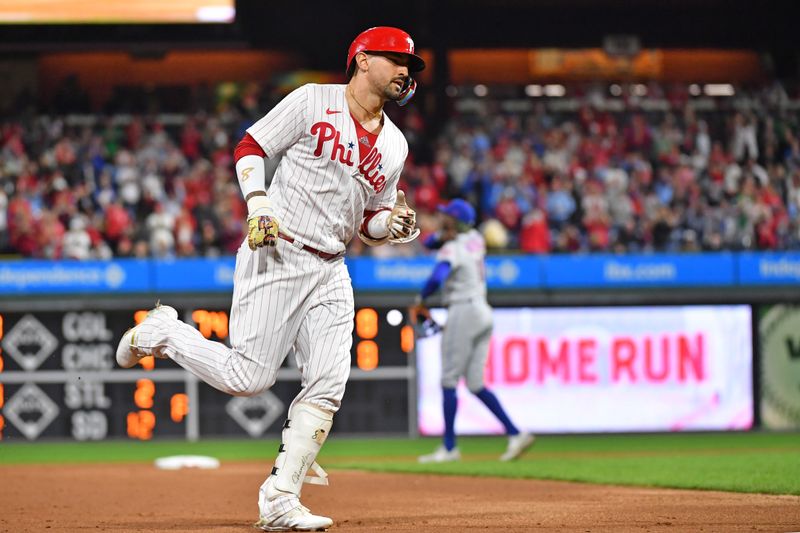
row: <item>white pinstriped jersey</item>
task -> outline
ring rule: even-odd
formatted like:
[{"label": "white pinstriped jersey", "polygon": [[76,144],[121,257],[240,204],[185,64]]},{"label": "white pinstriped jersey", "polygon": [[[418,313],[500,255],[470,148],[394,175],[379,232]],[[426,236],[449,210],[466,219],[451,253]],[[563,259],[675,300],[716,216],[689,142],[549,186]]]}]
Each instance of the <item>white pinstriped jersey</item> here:
[{"label": "white pinstriped jersey", "polygon": [[451,264],[451,271],[442,288],[443,301],[447,304],[457,303],[477,297],[485,300],[486,294],[485,267],[484,262],[486,251],[485,241],[480,233],[474,228],[464,233],[460,233],[452,240],[444,244],[437,254],[437,262],[446,261]]},{"label": "white pinstriped jersey", "polygon": [[396,187],[409,148],[402,133],[385,114],[383,127],[372,149],[364,160],[360,160],[356,129],[345,96],[345,85],[306,84],[292,92],[247,131],[261,146],[270,159],[284,153],[268,191],[282,230],[302,243],[332,254],[342,252],[357,230],[362,220],[364,211],[393,206],[396,198]]}]

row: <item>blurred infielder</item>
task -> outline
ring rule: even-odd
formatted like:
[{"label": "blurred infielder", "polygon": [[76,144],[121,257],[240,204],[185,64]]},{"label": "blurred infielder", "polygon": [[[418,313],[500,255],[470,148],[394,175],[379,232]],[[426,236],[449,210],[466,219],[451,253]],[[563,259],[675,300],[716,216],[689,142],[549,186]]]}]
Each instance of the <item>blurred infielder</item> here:
[{"label": "blurred infielder", "polygon": [[519,431],[506,414],[498,399],[484,384],[484,374],[492,328],[492,310],[487,301],[484,260],[486,251],[484,239],[474,228],[475,212],[472,206],[464,200],[456,199],[439,209],[443,216],[440,232],[425,240],[426,247],[439,250],[434,271],[423,288],[412,313],[412,322],[418,315],[429,316],[429,312],[422,302],[442,286],[443,302],[448,306],[448,315],[442,338],[442,382],[445,429],[442,445],[430,454],[419,457],[419,461],[424,463],[460,460],[454,428],[457,406],[456,387],[461,377],[465,377],[468,389],[479,398],[504,426],[509,438],[507,451],[499,458],[504,461],[515,459],[533,444],[534,436]]},{"label": "blurred infielder", "polygon": [[[129,330],[120,341],[116,356],[119,366],[132,367],[144,356],[170,358],[212,386],[231,395],[257,395],[275,383],[277,371],[292,347],[302,376],[301,390],[291,405],[275,465],[259,492],[259,527],[267,531],[322,530],[332,525],[331,519],[313,514],[299,502],[303,481],[327,484],[326,474],[314,462],[331,429],[333,415],[338,411],[350,370],[354,304],[351,283],[343,258],[346,246],[356,232],[367,245],[410,242],[418,236],[415,213],[406,205],[404,193],[395,189],[409,149],[402,133],[383,112],[384,103],[391,100],[405,105],[417,86],[409,74],[425,67],[408,34],[396,28],[376,27],[361,33],[350,46],[347,57],[347,85],[308,84],[296,89],[249,129],[235,151],[237,177],[248,206],[248,234],[237,253],[230,324],[230,347],[205,339],[195,328],[178,320],[174,308],[158,305],[142,323]],[[268,192],[265,185],[264,157],[272,158],[283,155]],[[310,467],[321,477],[307,476]]]}]

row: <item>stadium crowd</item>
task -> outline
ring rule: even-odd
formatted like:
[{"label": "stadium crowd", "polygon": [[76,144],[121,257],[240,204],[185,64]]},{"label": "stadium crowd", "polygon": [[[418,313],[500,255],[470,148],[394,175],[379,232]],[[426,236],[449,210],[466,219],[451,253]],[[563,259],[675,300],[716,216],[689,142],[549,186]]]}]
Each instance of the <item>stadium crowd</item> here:
[{"label": "stadium crowd", "polygon": [[[712,101],[710,108],[690,94],[689,87],[649,85],[646,96],[635,96],[628,86],[612,99],[606,86],[569,87],[565,99],[516,98],[514,109],[505,98],[453,96],[451,119],[435,134],[417,109],[389,110],[408,138],[411,151],[400,183],[416,210],[423,233],[431,230],[437,206],[455,195],[470,200],[478,210],[480,227],[493,251],[536,253],[785,249],[800,247],[800,130],[795,102],[778,83]],[[233,171],[232,151],[247,126],[265,112],[276,98],[261,86],[250,85],[214,102],[199,103],[195,111],[174,115],[128,112],[70,115],[69,110],[85,110],[85,101],[57,103],[56,113],[28,112],[0,120],[0,255],[47,258],[77,258],[211,256],[235,253],[244,233],[245,209]],[[350,253],[385,255],[419,253],[421,245],[369,249],[354,238]]]}]

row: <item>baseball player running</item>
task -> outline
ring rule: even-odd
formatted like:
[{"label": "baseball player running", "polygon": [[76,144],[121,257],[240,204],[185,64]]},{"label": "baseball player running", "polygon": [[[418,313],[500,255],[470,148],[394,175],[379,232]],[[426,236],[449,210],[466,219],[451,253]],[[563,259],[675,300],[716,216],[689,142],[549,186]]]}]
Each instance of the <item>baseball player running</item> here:
[{"label": "baseball player running", "polygon": [[469,203],[460,199],[456,199],[439,209],[443,216],[440,232],[426,239],[425,246],[439,250],[434,271],[424,286],[411,316],[428,313],[423,301],[442,286],[443,302],[448,306],[448,316],[442,338],[442,385],[445,428],[442,445],[430,454],[419,457],[421,463],[456,461],[461,458],[456,442],[454,427],[457,405],[456,387],[460,378],[465,376],[468,389],[479,398],[503,425],[509,438],[507,450],[499,457],[503,461],[509,461],[518,457],[534,443],[534,435],[519,431],[506,414],[498,399],[484,384],[484,372],[492,330],[492,310],[487,302],[484,259],[486,251],[484,239],[473,227],[475,220],[475,211]]},{"label": "baseball player running", "polygon": [[[259,492],[260,519],[255,526],[268,531],[323,530],[333,524],[330,518],[314,515],[299,502],[303,481],[327,484],[326,473],[314,462],[331,429],[333,416],[338,411],[350,370],[354,304],[351,282],[343,258],[346,245],[356,233],[368,245],[409,242],[418,236],[415,212],[407,206],[403,192],[395,189],[409,149],[403,135],[382,110],[386,101],[407,103],[417,86],[409,74],[425,68],[408,33],[393,27],[376,27],[359,34],[349,47],[346,66],[349,80],[346,85],[305,85],[292,92],[250,128],[235,150],[237,178],[248,206],[248,235],[237,252],[230,324],[230,347],[206,339],[194,328],[180,321],[174,308],[157,305],[142,322],[122,337],[115,356],[120,367],[133,367],[145,355],[171,359],[217,389],[233,395],[257,395],[274,384],[278,370],[291,348],[301,372],[301,390],[290,406],[275,464]],[[268,192],[265,185],[264,157],[271,158],[283,155]],[[312,468],[318,477],[307,475]]]}]

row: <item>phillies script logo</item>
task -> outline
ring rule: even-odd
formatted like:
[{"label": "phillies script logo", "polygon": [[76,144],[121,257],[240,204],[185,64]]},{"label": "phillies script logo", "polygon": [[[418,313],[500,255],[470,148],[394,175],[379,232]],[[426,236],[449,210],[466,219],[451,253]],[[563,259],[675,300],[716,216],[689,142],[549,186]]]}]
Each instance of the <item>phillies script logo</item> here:
[{"label": "phillies script logo", "polygon": [[[326,142],[333,141],[333,146],[330,157],[331,161],[338,161],[349,166],[354,166],[352,148],[347,148],[340,142],[341,134],[333,125],[327,122],[321,121],[312,125],[310,133],[317,137],[317,145],[314,153],[314,157],[321,157]],[[358,170],[373,188],[376,193],[380,193],[385,188],[386,182],[385,175],[379,173],[382,169],[381,161],[382,156],[374,147],[358,166]]]}]

